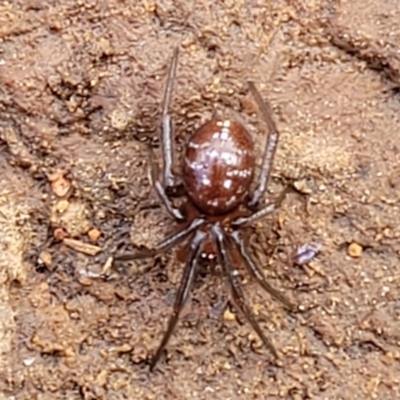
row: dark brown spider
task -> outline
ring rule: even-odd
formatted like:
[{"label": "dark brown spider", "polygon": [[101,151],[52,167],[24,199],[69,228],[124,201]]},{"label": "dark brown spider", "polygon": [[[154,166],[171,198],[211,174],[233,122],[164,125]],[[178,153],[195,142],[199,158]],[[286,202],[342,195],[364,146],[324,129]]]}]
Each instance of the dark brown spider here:
[{"label": "dark brown spider", "polygon": [[269,104],[264,101],[252,82],[247,83],[269,131],[266,142],[261,171],[254,192],[248,193],[255,171],[255,158],[254,143],[250,135],[243,125],[236,121],[216,117],[207,122],[194,132],[187,144],[184,160],[182,179],[187,199],[186,209],[191,209],[190,214],[175,206],[171,198],[177,187],[178,177],[173,171],[173,146],[171,117],[168,111],[171,99],[178,57],[178,48],[175,48],[171,61],[162,108],[162,132],[161,136],[163,163],[161,180],[154,162],[152,168],[153,183],[160,198],[171,216],[183,226],[180,230],[168,237],[152,249],[141,250],[116,256],[114,260],[121,261],[153,257],[186,240],[187,246],[187,259],[180,285],[177,292],[172,315],[169,320],[167,329],[159,346],[150,363],[150,370],[154,368],[170,338],[198,271],[199,258],[218,261],[231,288],[233,301],[250,323],[262,341],[276,358],[277,353],[273,345],[264,334],[246,303],[237,271],[232,262],[232,251],[240,257],[248,271],[265,290],[292,310],[292,304],[281,294],[268,284],[261,269],[247,252],[241,229],[246,226],[274,211],[285,195],[285,190],[275,203],[260,207],[267,185],[279,136]]}]

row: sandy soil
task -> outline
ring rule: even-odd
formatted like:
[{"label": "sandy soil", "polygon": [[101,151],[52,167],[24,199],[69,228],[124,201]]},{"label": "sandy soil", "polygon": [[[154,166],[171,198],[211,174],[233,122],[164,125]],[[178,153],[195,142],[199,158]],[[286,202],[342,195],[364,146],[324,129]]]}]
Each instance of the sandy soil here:
[{"label": "sandy soil", "polygon": [[[0,3],[0,399],[400,399],[400,207],[399,89],[400,85],[400,9],[398,0],[379,1],[209,1],[137,1],[13,0]],[[272,284],[299,306],[297,313],[290,313],[243,275],[247,298],[262,327],[280,353],[280,360],[274,360],[242,317],[230,307],[220,310],[229,293],[220,296],[219,280],[211,274],[201,274],[164,359],[153,374],[148,373],[148,358],[156,351],[170,311],[182,267],[174,251],[150,261],[134,262],[110,270],[108,280],[98,277],[109,255],[118,249],[135,245],[152,246],[170,232],[173,224],[148,183],[149,158],[143,142],[152,142],[157,152],[160,105],[168,62],[175,44],[182,43],[173,108],[178,153],[193,130],[216,109],[244,119],[262,146],[263,126],[258,120],[244,82],[251,78],[271,102],[281,134],[271,185],[271,196],[290,181],[304,194],[291,194],[277,212],[253,227],[250,247]],[[307,265],[297,268],[286,261],[294,248],[306,243],[321,243],[322,251]],[[97,245],[79,250],[76,243]]]}]

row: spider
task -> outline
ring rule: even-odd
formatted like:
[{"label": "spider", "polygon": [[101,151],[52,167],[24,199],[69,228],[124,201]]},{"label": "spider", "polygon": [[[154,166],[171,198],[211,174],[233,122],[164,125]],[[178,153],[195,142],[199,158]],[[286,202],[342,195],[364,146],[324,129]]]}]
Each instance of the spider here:
[{"label": "spider", "polygon": [[237,270],[234,268],[232,254],[237,254],[248,271],[263,289],[293,311],[293,305],[267,282],[261,269],[247,251],[241,229],[273,212],[284,198],[286,191],[282,192],[275,203],[260,206],[266,191],[279,136],[269,104],[263,100],[253,82],[248,82],[248,86],[258,106],[260,113],[268,128],[268,134],[264,151],[261,170],[256,182],[255,190],[250,193],[250,186],[254,178],[255,164],[255,152],[253,139],[243,125],[235,120],[221,118],[215,116],[196,130],[187,143],[184,158],[181,178],[187,199],[186,206],[192,212],[185,212],[185,208],[175,206],[173,200],[178,186],[178,176],[174,173],[173,128],[169,111],[176,72],[179,48],[175,47],[170,63],[164,97],[162,104],[161,143],[163,166],[161,173],[153,160],[151,171],[153,185],[168,212],[182,227],[151,249],[139,249],[135,252],[121,254],[114,257],[115,261],[149,258],[166,251],[185,241],[187,248],[186,262],[166,331],[156,352],[150,361],[150,371],[157,364],[173,332],[197,274],[201,260],[218,263],[231,289],[233,302],[246,318],[270,352],[277,358],[277,353],[271,341],[266,337],[246,303]]}]

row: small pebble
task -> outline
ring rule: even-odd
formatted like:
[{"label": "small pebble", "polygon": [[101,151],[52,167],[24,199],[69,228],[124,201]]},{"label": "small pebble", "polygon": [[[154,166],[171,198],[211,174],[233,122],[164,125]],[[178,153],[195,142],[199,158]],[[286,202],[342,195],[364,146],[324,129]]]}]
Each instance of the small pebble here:
[{"label": "small pebble", "polygon": [[223,315],[224,320],[227,321],[234,321],[235,319],[235,314],[233,313],[228,309],[226,310],[225,311]]},{"label": "small pebble", "polygon": [[60,214],[64,213],[68,208],[69,206],[69,201],[65,199],[61,200],[56,203],[55,210]]},{"label": "small pebble", "polygon": [[33,365],[35,361],[35,357],[29,357],[31,358],[27,358],[23,360],[24,365],[28,367],[29,366]]},{"label": "small pebble", "polygon": [[101,233],[98,229],[94,228],[93,228],[88,231],[88,235],[89,239],[92,243],[96,243],[101,235]]},{"label": "small pebble", "polygon": [[56,228],[53,233],[54,236],[56,240],[60,240],[60,241],[66,238],[67,234],[64,229],[60,228]]},{"label": "small pebble", "polygon": [[46,251],[42,251],[39,256],[39,259],[46,267],[50,267],[52,262],[52,257],[50,253]]},{"label": "small pebble", "polygon": [[294,187],[300,192],[304,194],[310,194],[312,193],[312,189],[309,187],[309,183],[307,180],[303,179],[294,182]]},{"label": "small pebble", "polygon": [[349,256],[354,257],[352,258],[357,258],[361,257],[363,249],[361,245],[357,243],[353,242],[348,247],[348,252]]},{"label": "small pebble", "polygon": [[120,131],[121,131],[125,130],[129,122],[129,117],[126,111],[121,109],[115,109],[111,114],[111,126],[116,129]]},{"label": "small pebble", "polygon": [[91,286],[93,283],[92,279],[89,278],[91,277],[84,276],[80,276],[78,279],[79,283],[83,286]]},{"label": "small pebble", "polygon": [[48,178],[51,183],[51,187],[54,194],[58,197],[65,197],[70,192],[71,186],[70,182],[67,180],[61,172],[56,172],[56,173],[49,175]]}]

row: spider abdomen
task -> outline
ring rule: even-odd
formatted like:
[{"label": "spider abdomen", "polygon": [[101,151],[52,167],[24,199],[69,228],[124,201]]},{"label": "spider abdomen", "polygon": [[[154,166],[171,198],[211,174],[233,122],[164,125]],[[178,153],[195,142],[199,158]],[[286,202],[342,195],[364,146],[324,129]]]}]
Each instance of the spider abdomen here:
[{"label": "spider abdomen", "polygon": [[248,191],[253,175],[255,163],[254,154],[254,144],[250,135],[243,125],[236,121],[220,119],[213,119],[200,127],[193,135],[187,145],[184,161],[183,178],[188,195],[198,209],[207,215],[223,215],[233,210],[241,204]]}]

